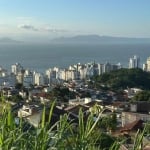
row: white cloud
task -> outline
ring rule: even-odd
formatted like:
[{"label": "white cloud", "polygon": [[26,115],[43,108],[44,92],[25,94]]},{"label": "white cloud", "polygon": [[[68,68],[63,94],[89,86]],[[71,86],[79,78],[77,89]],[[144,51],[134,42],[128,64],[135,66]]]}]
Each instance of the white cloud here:
[{"label": "white cloud", "polygon": [[51,33],[63,33],[68,32],[68,30],[62,29],[54,28],[47,26],[49,27],[36,27],[32,25],[28,24],[22,24],[17,26],[19,27],[19,28],[32,31],[44,32]]},{"label": "white cloud", "polygon": [[24,29],[34,31],[38,31],[40,30],[31,25],[27,24],[21,24],[23,25],[19,25],[18,27]]}]

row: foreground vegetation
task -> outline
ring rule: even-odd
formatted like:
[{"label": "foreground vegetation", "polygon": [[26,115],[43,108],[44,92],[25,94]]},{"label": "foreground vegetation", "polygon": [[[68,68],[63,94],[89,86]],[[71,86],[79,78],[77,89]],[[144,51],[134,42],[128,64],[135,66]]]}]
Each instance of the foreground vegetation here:
[{"label": "foreground vegetation", "polygon": [[[61,116],[59,121],[52,125],[51,124],[52,115],[54,106],[54,102],[49,111],[49,116],[46,122],[45,114],[46,110],[45,107],[43,108],[42,119],[40,124],[38,128],[34,128],[25,122],[21,118],[19,122],[15,120],[11,111],[10,107],[8,105],[7,109],[3,109],[0,119],[0,149],[7,150],[28,150],[26,149],[35,150],[90,150],[119,150],[120,144],[121,146],[122,141],[119,142],[118,140],[113,138],[99,129],[97,125],[100,118],[102,112],[100,112],[98,116],[96,121],[93,120],[93,114],[89,115],[87,121],[84,121],[83,114],[80,109],[79,116],[78,127],[74,123],[72,119],[70,122],[67,115]],[[141,144],[144,132],[142,133],[138,133],[135,139],[135,143],[133,149],[133,150],[137,150]]]}]

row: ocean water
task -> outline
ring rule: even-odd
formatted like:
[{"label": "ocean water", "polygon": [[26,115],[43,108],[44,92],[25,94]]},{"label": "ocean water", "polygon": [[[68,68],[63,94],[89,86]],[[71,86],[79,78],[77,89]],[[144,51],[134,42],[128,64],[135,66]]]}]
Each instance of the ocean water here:
[{"label": "ocean water", "polygon": [[85,63],[94,61],[100,63],[104,63],[109,62],[113,64],[115,64],[119,62],[124,66],[122,67],[127,67],[128,65],[129,58],[133,56],[133,55],[137,55],[140,57],[141,63],[141,67],[143,62],[144,64],[146,60],[150,55],[150,44],[94,44],[79,45],[69,44],[16,44],[0,44],[0,66],[7,69],[9,71],[11,67],[11,65],[17,62],[20,63],[25,68],[42,72],[49,68],[56,67],[54,66],[61,68],[66,68],[70,65],[75,64],[79,62],[81,63]]}]

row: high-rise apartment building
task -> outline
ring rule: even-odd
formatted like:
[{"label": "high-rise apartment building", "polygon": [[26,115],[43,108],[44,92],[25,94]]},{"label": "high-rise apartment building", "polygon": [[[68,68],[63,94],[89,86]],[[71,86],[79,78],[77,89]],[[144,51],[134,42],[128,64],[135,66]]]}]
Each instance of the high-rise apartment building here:
[{"label": "high-rise apartment building", "polygon": [[44,78],[43,74],[34,72],[33,75],[33,80],[34,84],[39,86],[40,85],[44,85]]},{"label": "high-rise apartment building", "polygon": [[150,72],[150,57],[148,57],[146,62],[147,63],[143,64],[143,70],[146,71]]},{"label": "high-rise apartment building", "polygon": [[129,68],[140,68],[140,58],[138,56],[134,55],[134,57],[130,58],[129,61]]},{"label": "high-rise apartment building", "polygon": [[11,69],[12,73],[16,75],[22,71],[23,69],[23,67],[18,63],[17,63],[13,65],[12,64]]},{"label": "high-rise apartment building", "polygon": [[150,57],[148,57],[147,60],[147,71],[150,71]]}]

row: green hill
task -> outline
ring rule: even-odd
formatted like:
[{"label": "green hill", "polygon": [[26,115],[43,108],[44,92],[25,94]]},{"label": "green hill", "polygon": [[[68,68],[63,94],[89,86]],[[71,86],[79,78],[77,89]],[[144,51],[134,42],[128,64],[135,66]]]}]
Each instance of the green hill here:
[{"label": "green hill", "polygon": [[111,88],[116,89],[123,89],[129,87],[135,87],[145,89],[150,89],[150,73],[148,72],[146,72],[141,69],[128,69],[122,68],[124,69],[121,69],[107,73],[101,74],[103,75],[93,77],[93,80],[97,88],[98,87],[104,85]]}]

